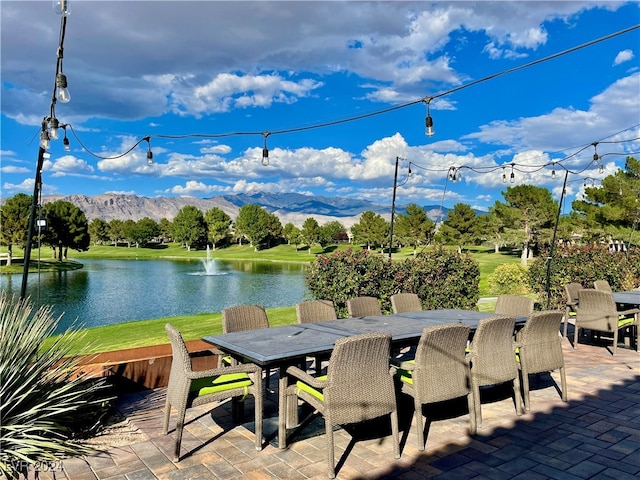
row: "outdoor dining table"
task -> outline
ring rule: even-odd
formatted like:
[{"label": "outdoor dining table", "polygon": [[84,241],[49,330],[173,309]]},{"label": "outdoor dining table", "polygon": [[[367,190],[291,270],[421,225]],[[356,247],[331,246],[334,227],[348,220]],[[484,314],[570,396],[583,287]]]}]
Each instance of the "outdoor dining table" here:
[{"label": "outdoor dining table", "polygon": [[632,308],[640,308],[640,290],[633,290],[635,291],[614,292],[614,301],[619,305],[628,305]]},{"label": "outdoor dining table", "polygon": [[[286,414],[286,398],[284,394],[287,385],[286,370],[289,366],[302,363],[306,358],[329,353],[333,350],[335,341],[341,338],[367,332],[378,332],[391,333],[394,346],[410,345],[419,339],[425,327],[449,323],[463,323],[469,325],[472,331],[476,329],[480,320],[496,315],[492,313],[451,309],[443,309],[374,316],[348,318],[308,324],[299,324],[206,336],[202,339],[216,346],[229,355],[252,362],[263,368],[279,368],[279,415]],[[279,426],[278,435],[278,448],[285,448],[286,427]],[[526,321],[526,317],[516,317],[516,324],[521,325]]]}]

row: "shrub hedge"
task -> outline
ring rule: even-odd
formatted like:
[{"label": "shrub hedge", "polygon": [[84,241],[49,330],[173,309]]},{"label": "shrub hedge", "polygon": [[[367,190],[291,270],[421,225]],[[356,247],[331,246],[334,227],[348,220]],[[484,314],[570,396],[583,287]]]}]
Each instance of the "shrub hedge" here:
[{"label": "shrub hedge", "polygon": [[635,288],[640,285],[640,250],[634,249],[627,252],[610,252],[606,245],[589,245],[578,247],[564,247],[556,250],[551,264],[550,273],[549,292],[547,292],[547,264],[548,254],[544,254],[531,262],[528,269],[530,286],[537,295],[539,303],[546,307],[549,298],[549,308],[564,308],[566,301],[564,287],[565,283],[576,282],[581,284],[586,288],[593,288],[594,280],[607,280],[614,291],[623,291]]},{"label": "shrub hedge", "polygon": [[380,299],[383,313],[391,313],[390,295],[401,292],[418,293],[425,309],[450,308],[475,309],[479,298],[479,286],[480,272],[478,263],[467,254],[461,254],[438,247],[431,251],[420,253],[415,257],[399,261],[393,261],[370,251],[349,249],[318,257],[309,267],[306,278],[307,287],[314,298],[330,300],[334,302],[338,316],[342,318],[347,317],[346,302],[349,298],[360,296],[373,296]]}]

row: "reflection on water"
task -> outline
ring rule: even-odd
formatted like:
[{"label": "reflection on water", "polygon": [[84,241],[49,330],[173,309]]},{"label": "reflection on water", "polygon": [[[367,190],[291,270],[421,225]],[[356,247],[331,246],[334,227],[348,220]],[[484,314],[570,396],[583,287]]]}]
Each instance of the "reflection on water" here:
[{"label": "reflection on water", "polygon": [[[294,305],[304,299],[306,293],[305,280],[306,266],[301,264],[241,261],[225,261],[215,260],[215,275],[205,275],[201,261],[135,260],[83,260],[84,268],[75,271],[30,273],[28,279],[27,293],[34,303],[53,305],[54,315],[64,314],[59,330],[64,329],[77,318],[81,326],[90,327],[120,323],[135,320],[209,312],[219,312],[226,307],[241,304],[258,304],[268,308]],[[0,276],[0,286],[10,294],[20,295],[22,274]]]}]

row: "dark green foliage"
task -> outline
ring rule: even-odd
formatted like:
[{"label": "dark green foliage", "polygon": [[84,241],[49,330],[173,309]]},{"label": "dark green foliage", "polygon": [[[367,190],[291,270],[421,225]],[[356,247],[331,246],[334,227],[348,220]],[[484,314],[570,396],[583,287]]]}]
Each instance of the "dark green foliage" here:
[{"label": "dark green foliage", "polygon": [[55,331],[60,319],[52,316],[50,306],[42,306],[34,312],[32,304],[27,300],[9,299],[3,291],[0,295],[0,396],[0,475],[10,479],[17,478],[22,474],[25,479],[28,466],[42,462],[58,460],[66,456],[79,456],[93,452],[93,448],[77,443],[76,439],[94,433],[100,426],[101,416],[107,413],[111,399],[104,379],[95,380],[79,375],[78,358],[70,354],[74,342],[81,341],[84,335],[83,331],[70,329],[60,336],[47,348],[43,348],[44,341]]},{"label": "dark green foliage", "polygon": [[564,308],[566,301],[564,287],[565,283],[576,282],[581,284],[586,288],[593,288],[595,280],[607,280],[614,291],[622,291],[631,289],[640,284],[640,252],[637,248],[627,252],[610,252],[607,245],[591,245],[582,247],[567,247],[557,249],[552,260],[550,272],[549,292],[547,292],[547,253],[531,263],[529,267],[529,280],[532,291],[537,294],[539,303],[546,307],[549,298],[549,308]]},{"label": "dark green foliage", "polygon": [[319,256],[310,266],[307,275],[307,286],[314,298],[333,300],[339,317],[347,317],[346,300],[359,296],[373,296],[380,299],[383,312],[391,313],[390,295],[400,292],[410,292],[419,294],[425,308],[459,308],[474,309],[479,297],[479,266],[470,256],[457,254],[440,247],[433,251],[421,253],[414,258],[396,262],[367,250],[354,250],[338,251],[330,255]]}]

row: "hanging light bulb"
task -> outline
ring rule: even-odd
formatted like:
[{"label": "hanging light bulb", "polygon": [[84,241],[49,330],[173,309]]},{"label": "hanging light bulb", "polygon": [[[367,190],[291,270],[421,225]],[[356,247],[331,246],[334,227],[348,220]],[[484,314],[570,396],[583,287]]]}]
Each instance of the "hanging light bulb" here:
[{"label": "hanging light bulb", "polygon": [[270,132],[263,132],[264,142],[264,144],[262,152],[262,165],[264,166],[268,166],[269,164],[269,151],[267,145],[267,138],[270,134]]},{"label": "hanging light bulb", "polygon": [[510,176],[510,183],[514,183],[515,179],[514,171],[513,168],[513,164],[512,166],[512,170]]},{"label": "hanging light bulb", "polygon": [[551,177],[553,179],[555,179],[556,178],[555,163],[554,163],[552,168]]},{"label": "hanging light bulb", "polygon": [[66,131],[63,140],[63,145],[64,151],[69,152],[70,152],[70,144],[69,140],[66,135]]},{"label": "hanging light bulb", "polygon": [[430,101],[426,101],[427,107],[427,115],[425,119],[425,132],[426,136],[430,137],[434,135],[433,120],[430,114]]},{"label": "hanging light bulb", "polygon": [[506,183],[507,178],[506,176],[505,167],[503,167],[502,179],[503,183]]},{"label": "hanging light bulb", "polygon": [[56,76],[56,97],[59,102],[63,103],[67,103],[71,100],[70,94],[68,90],[67,77],[62,73],[58,73]]},{"label": "hanging light bulb", "polygon": [[410,165],[408,168],[408,172],[407,176],[410,177],[412,175],[412,171]]},{"label": "hanging light bulb", "polygon": [[49,138],[52,140],[57,140],[59,137],[59,123],[58,119],[54,117],[50,117],[49,122],[48,120]]},{"label": "hanging light bulb", "polygon": [[147,165],[149,166],[153,165],[153,152],[151,151],[150,144],[150,137],[145,137],[145,139],[148,143],[148,150],[146,154],[147,160]]},{"label": "hanging light bulb", "polygon": [[55,12],[56,13],[63,16],[69,16],[71,12],[70,8],[70,4],[69,0],[53,0],[53,8]]},{"label": "hanging light bulb", "polygon": [[48,150],[50,146],[50,140],[49,135],[46,129],[43,129],[40,134],[40,147],[45,150]]},{"label": "hanging light bulb", "polygon": [[457,175],[457,181],[461,181],[462,179],[461,173],[459,168],[458,170]]},{"label": "hanging light bulb", "polygon": [[600,162],[599,167],[599,173],[602,174],[604,173],[604,167],[602,163],[603,162]]}]

